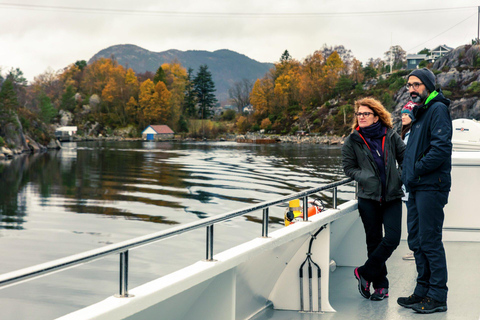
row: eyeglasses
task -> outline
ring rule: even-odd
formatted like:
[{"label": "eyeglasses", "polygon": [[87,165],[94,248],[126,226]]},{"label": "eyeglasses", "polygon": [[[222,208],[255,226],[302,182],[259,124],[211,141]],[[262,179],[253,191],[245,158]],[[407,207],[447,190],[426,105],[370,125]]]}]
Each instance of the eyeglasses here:
[{"label": "eyeglasses", "polygon": [[406,85],[406,89],[408,90],[412,87],[416,90],[421,86],[419,85],[423,85],[423,83],[416,82],[414,83],[407,83]]},{"label": "eyeglasses", "polygon": [[372,112],[365,112],[363,113],[359,112],[354,114],[358,117],[362,117],[362,116],[366,117],[370,117],[368,116],[375,114]]}]

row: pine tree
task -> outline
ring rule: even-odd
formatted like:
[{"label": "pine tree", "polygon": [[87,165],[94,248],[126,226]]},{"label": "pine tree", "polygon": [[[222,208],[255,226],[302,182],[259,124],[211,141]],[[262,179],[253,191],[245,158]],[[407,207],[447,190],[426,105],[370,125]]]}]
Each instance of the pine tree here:
[{"label": "pine tree", "polygon": [[12,110],[16,107],[18,106],[18,101],[17,94],[15,90],[14,83],[11,79],[7,77],[7,78],[3,83],[1,87],[0,94],[0,110]]},{"label": "pine tree", "polygon": [[166,74],[162,67],[160,66],[157,70],[153,79],[153,81],[155,85],[160,81],[164,82],[166,85]]},{"label": "pine tree", "polygon": [[212,112],[213,108],[218,101],[213,93],[215,90],[215,86],[211,74],[208,70],[208,65],[201,65],[197,74],[194,80],[194,86],[198,104],[201,110],[199,110],[201,119],[208,118]]},{"label": "pine tree", "polygon": [[196,114],[195,109],[196,103],[196,96],[192,79],[193,69],[189,67],[188,71],[187,80],[185,88],[185,96],[184,100],[182,113],[187,117],[190,118],[194,117]]},{"label": "pine tree", "polygon": [[48,124],[57,115],[57,111],[56,110],[53,106],[49,97],[43,92],[42,92],[39,97],[40,111],[41,117],[44,122]]}]

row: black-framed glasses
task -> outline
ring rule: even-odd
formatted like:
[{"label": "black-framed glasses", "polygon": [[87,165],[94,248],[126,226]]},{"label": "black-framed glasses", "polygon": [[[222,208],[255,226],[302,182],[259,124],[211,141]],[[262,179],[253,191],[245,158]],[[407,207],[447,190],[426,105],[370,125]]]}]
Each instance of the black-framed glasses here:
[{"label": "black-framed glasses", "polygon": [[406,89],[408,90],[412,87],[416,90],[421,86],[419,85],[423,85],[423,83],[419,82],[416,82],[412,83],[407,83],[406,85]]},{"label": "black-framed glasses", "polygon": [[358,112],[354,114],[358,117],[370,117],[368,116],[375,114],[372,112]]}]

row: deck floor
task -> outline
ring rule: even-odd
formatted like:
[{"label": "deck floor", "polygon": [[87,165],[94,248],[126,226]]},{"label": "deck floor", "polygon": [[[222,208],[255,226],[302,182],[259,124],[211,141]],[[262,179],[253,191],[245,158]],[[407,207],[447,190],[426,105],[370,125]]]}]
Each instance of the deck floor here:
[{"label": "deck floor", "polygon": [[264,320],[268,319],[283,320],[312,320],[365,319],[385,320],[406,319],[465,320],[480,320],[480,242],[445,242],[449,277],[448,284],[449,290],[447,304],[448,308],[447,312],[424,315],[399,306],[396,301],[398,297],[410,295],[413,291],[416,275],[415,265],[414,261],[405,261],[401,257],[409,251],[405,240],[400,245],[388,261],[390,288],[390,297],[382,301],[372,301],[365,299],[358,293],[356,280],[353,275],[353,267],[340,267],[330,274],[330,303],[337,313],[306,313],[268,309],[250,320]]}]

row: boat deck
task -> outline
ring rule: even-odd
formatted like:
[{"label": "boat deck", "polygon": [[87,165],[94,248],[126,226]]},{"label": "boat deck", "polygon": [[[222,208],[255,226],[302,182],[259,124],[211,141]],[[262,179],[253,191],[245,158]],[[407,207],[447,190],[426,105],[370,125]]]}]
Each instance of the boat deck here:
[{"label": "boat deck", "polygon": [[449,311],[429,315],[419,314],[398,305],[396,301],[398,297],[411,295],[415,284],[416,272],[414,261],[405,261],[401,257],[409,251],[406,241],[401,241],[400,245],[388,261],[390,288],[390,297],[383,301],[370,301],[361,297],[357,289],[357,282],[353,275],[354,267],[340,267],[330,274],[330,303],[337,313],[308,313],[274,310],[270,308],[255,316],[252,320],[264,320],[268,319],[283,320],[314,320],[355,319],[381,319],[388,320],[401,319],[470,320],[480,320],[480,242],[444,242],[446,252],[449,276],[448,285],[449,289],[447,306]]}]

